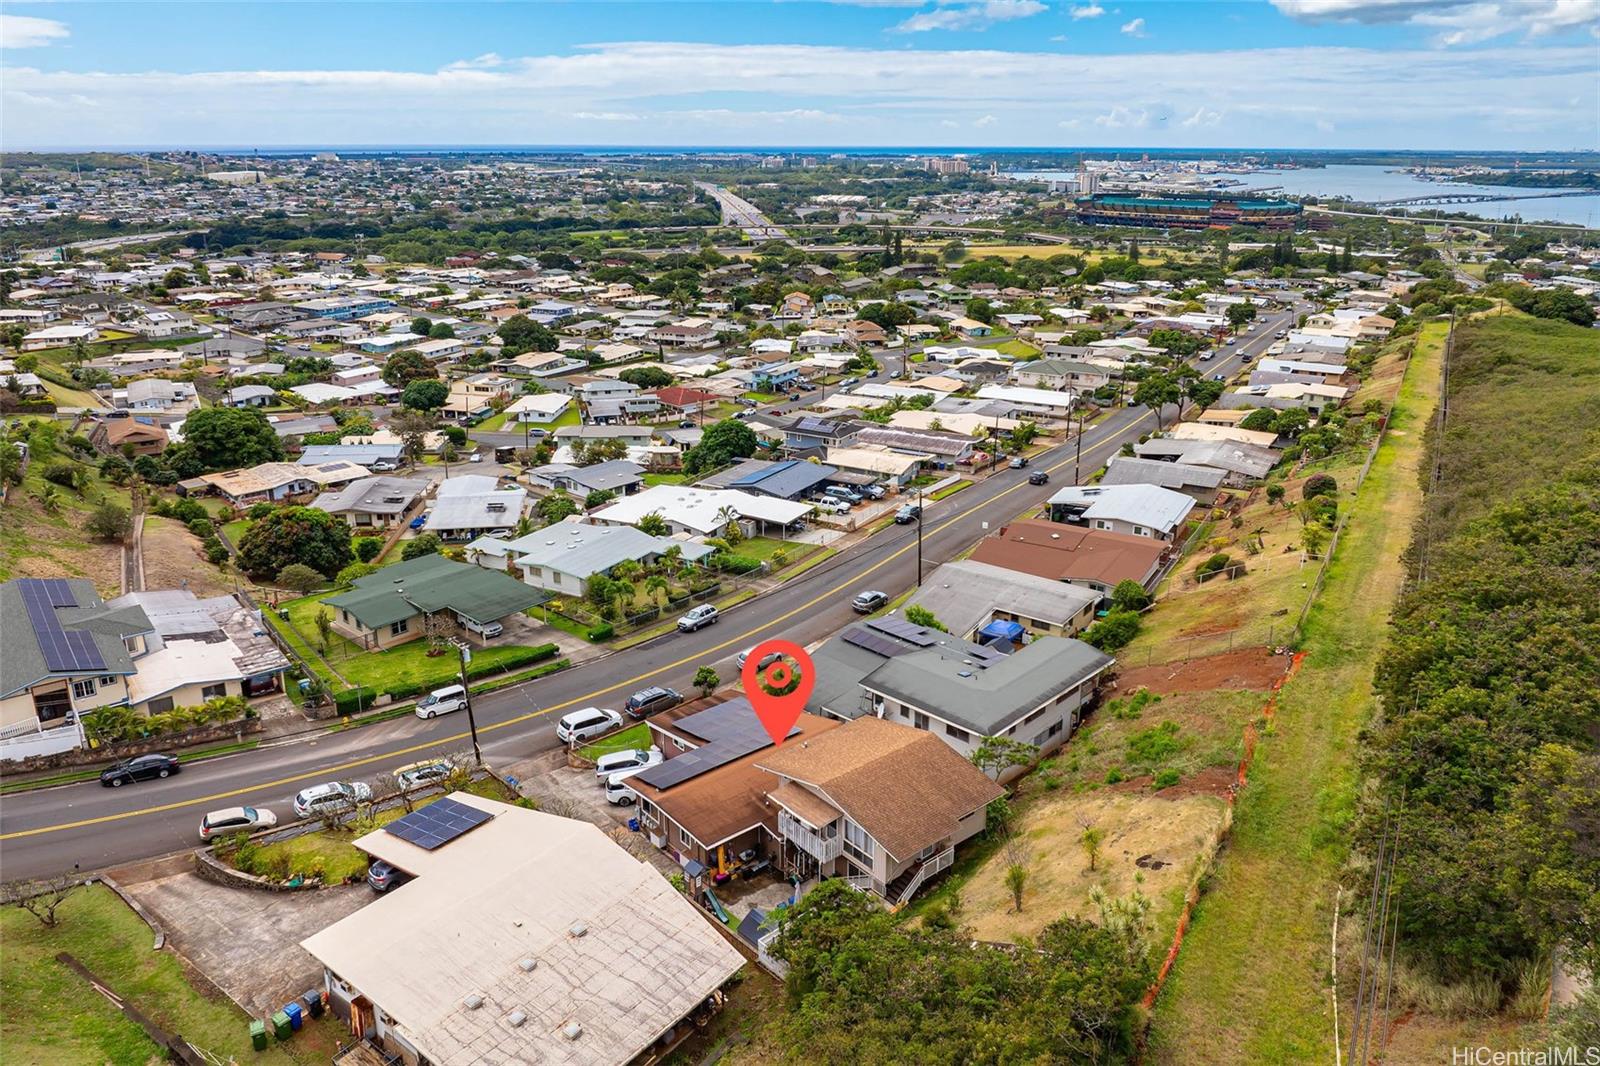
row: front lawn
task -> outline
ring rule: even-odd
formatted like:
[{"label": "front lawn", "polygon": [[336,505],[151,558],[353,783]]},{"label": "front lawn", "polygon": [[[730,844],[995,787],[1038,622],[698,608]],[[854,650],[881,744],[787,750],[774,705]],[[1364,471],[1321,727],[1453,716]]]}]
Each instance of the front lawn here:
[{"label": "front lawn", "polygon": [[[353,686],[367,686],[380,694],[398,686],[421,685],[425,690],[457,681],[459,671],[458,658],[453,652],[429,657],[426,641],[418,639],[385,651],[368,651],[336,633],[332,633],[324,655],[326,664],[314,654],[321,646],[315,619],[325,592],[279,604],[280,609],[287,610],[290,619],[286,622],[274,612],[266,612],[269,622],[305,655],[321,675],[336,687],[344,687],[326,671],[329,664]],[[473,647],[472,664],[474,668],[513,659],[523,651],[523,645],[499,645],[486,648]]]},{"label": "front lawn", "polygon": [[645,473],[643,477],[644,484],[648,487],[660,485],[679,485],[688,484],[691,479],[689,475],[682,473]]},{"label": "front lawn", "polygon": [[0,909],[0,936],[6,947],[0,958],[0,998],[7,1006],[0,1020],[0,1039],[7,1061],[19,1063],[113,1063],[122,1066],[143,1066],[166,1058],[139,1025],[119,1012],[77,973],[56,959],[57,953],[68,953],[159,1026],[227,1060],[288,1066],[329,1062],[343,1028],[327,1020],[311,1021],[287,1043],[272,1043],[263,1053],[250,1050],[249,1018],[224,998],[210,998],[187,981],[182,963],[170,950],[152,951],[152,931],[114,893],[99,884],[77,889],[57,911],[58,926],[51,930],[17,907]]},{"label": "front lawn", "polygon": [[993,348],[998,353],[1021,359],[1031,359],[1039,354],[1039,349],[1021,340],[1012,339],[998,345]]},{"label": "front lawn", "polygon": [[797,541],[785,541],[767,537],[757,537],[744,540],[733,548],[733,554],[770,562],[775,554],[782,552],[787,560],[781,565],[787,565],[806,557],[818,550],[819,545]]}]

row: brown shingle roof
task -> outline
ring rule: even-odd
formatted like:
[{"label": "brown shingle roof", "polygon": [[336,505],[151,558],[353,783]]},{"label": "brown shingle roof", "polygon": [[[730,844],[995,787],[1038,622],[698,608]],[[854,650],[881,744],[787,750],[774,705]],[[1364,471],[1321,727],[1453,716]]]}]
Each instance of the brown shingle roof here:
[{"label": "brown shingle roof", "polygon": [[[776,777],[755,765],[771,748],[760,750],[665,790],[657,789],[637,779],[630,780],[630,787],[660,808],[665,815],[685,829],[704,845],[711,847],[759,824],[766,824],[776,832],[776,809],[766,802],[767,793],[779,785]],[[794,745],[802,738],[813,741],[842,724],[833,719],[802,713],[796,724],[802,733],[789,742]],[[651,724],[666,725],[665,721],[655,720]]]},{"label": "brown shingle roof", "polygon": [[756,757],[761,768],[813,786],[861,826],[896,859],[904,859],[952,834],[958,820],[1004,794],[1004,789],[930,733],[866,716],[843,725],[821,737],[811,736]]},{"label": "brown shingle roof", "polygon": [[821,828],[836,819],[841,812],[806,788],[791,781],[786,781],[768,794],[773,801],[780,804],[814,827]]},{"label": "brown shingle roof", "polygon": [[1127,578],[1143,584],[1155,569],[1168,545],[1155,539],[1046,521],[1026,519],[1011,522],[997,534],[982,540],[969,558],[978,561],[1055,580],[1094,581],[1109,587]]}]

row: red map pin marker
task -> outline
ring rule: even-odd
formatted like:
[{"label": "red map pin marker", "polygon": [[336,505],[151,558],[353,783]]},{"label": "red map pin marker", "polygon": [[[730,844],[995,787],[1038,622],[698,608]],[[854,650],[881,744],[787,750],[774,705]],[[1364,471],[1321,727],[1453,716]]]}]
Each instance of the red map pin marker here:
[{"label": "red map pin marker", "polygon": [[[746,695],[760,721],[776,746],[781,746],[803,710],[815,683],[814,667],[807,653],[795,643],[782,640],[767,640],[751,650],[741,671],[741,678]],[[761,664],[774,653],[783,657],[762,668]]]}]

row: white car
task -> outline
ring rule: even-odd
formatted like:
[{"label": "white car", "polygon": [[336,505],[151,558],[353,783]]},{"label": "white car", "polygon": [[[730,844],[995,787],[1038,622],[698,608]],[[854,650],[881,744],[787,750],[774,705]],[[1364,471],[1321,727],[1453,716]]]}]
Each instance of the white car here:
[{"label": "white car", "polygon": [[607,780],[604,787],[605,795],[609,804],[616,806],[626,806],[634,804],[638,800],[638,795],[628,784],[628,779],[641,772],[645,768],[641,768],[612,774]]},{"label": "white car", "polygon": [[596,776],[598,782],[603,783],[613,775],[624,771],[641,770],[658,764],[663,761],[663,754],[659,748],[653,747],[647,749],[628,749],[601,756],[596,762]]},{"label": "white car", "polygon": [[[762,670],[774,662],[778,661],[783,656],[778,652],[773,652],[761,658],[757,665],[757,671]],[[736,667],[742,671],[751,653],[755,650],[756,645],[741,651],[736,657]]]},{"label": "white car", "polygon": [[556,730],[557,739],[564,744],[586,740],[605,734],[622,725],[622,716],[616,711],[594,707],[589,707],[567,713],[559,720]]},{"label": "white car", "polygon": [[677,620],[677,630],[684,632],[694,632],[705,626],[713,624],[717,621],[718,610],[713,604],[703,604],[692,609]]},{"label": "white car", "polygon": [[199,833],[201,839],[205,840],[238,832],[253,832],[260,829],[274,828],[277,824],[277,816],[271,811],[264,808],[241,806],[212,811],[205,816],[200,824]]},{"label": "white car", "polygon": [[296,817],[301,819],[347,808],[357,803],[369,801],[372,797],[372,789],[366,783],[329,782],[304,789],[294,797],[292,806]]},{"label": "white car", "polygon": [[458,684],[435,690],[416,704],[414,712],[418,718],[431,719],[441,714],[449,713],[465,708],[467,704],[467,691]]}]

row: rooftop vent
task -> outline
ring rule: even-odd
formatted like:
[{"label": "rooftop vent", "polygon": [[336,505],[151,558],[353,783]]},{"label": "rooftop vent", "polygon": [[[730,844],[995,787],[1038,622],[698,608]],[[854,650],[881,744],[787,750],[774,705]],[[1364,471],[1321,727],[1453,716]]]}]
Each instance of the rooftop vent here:
[{"label": "rooftop vent", "polygon": [[959,671],[958,672],[958,676],[965,678],[970,678],[974,676],[972,671],[964,669]]},{"label": "rooftop vent", "polygon": [[581,1025],[575,1021],[573,1021],[564,1026],[562,1030],[563,1035],[569,1040],[576,1041],[582,1034],[583,1030]]},{"label": "rooftop vent", "polygon": [[526,1013],[520,1010],[514,1010],[507,1016],[506,1020],[509,1025],[514,1028],[519,1028],[526,1022],[527,1018]]},{"label": "rooftop vent", "polygon": [[569,927],[569,936],[576,938],[580,938],[586,935],[588,931],[586,923],[579,921]]},{"label": "rooftop vent", "polygon": [[466,1010],[473,1011],[482,1007],[484,1001],[482,996],[475,993],[466,996],[462,1001],[462,1005]]},{"label": "rooftop vent", "polygon": [[531,957],[527,957],[519,960],[518,964],[519,968],[525,972],[533,972],[538,966],[537,960]]}]

